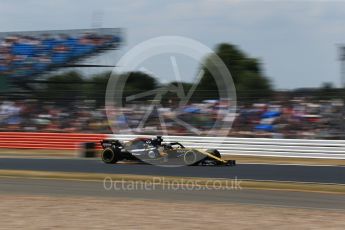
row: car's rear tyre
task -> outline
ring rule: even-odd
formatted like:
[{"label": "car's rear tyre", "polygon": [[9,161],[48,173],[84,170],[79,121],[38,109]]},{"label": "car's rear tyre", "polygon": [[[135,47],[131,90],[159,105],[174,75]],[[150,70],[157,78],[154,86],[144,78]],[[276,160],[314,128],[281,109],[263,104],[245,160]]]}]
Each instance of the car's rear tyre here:
[{"label": "car's rear tyre", "polygon": [[115,164],[119,159],[119,155],[111,148],[107,148],[103,150],[102,155],[102,161],[107,164]]}]

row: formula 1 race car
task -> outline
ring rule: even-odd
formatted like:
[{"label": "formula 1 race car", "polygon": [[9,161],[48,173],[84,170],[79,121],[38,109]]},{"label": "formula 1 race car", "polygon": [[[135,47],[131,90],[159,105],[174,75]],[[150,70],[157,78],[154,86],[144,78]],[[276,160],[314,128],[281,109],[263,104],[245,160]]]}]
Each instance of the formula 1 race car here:
[{"label": "formula 1 race car", "polygon": [[162,165],[191,165],[214,166],[218,166],[222,165],[227,166],[235,166],[236,164],[235,160],[225,160],[221,159],[221,155],[218,150],[214,149],[202,150],[204,149],[187,148],[178,142],[163,142],[161,135],[154,138],[137,138],[127,142],[123,142],[115,139],[107,139],[100,141],[103,148],[102,157],[103,162],[110,164],[114,164],[122,160],[131,160],[143,162],[151,164]]}]

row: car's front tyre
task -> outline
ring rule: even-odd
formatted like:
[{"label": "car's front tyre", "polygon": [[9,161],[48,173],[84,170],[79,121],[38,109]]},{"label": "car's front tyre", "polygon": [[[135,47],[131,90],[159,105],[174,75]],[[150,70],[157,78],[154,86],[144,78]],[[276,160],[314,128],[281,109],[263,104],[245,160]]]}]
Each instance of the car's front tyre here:
[{"label": "car's front tyre", "polygon": [[198,162],[198,157],[196,152],[191,150],[190,150],[186,152],[185,152],[183,156],[183,158],[185,165],[192,166],[192,165],[196,165]]}]

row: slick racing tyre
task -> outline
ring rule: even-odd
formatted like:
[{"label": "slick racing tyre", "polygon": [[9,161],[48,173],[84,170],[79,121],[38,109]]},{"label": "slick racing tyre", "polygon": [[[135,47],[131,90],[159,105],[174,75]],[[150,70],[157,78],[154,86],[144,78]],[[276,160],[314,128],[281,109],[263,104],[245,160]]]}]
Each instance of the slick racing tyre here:
[{"label": "slick racing tyre", "polygon": [[198,159],[197,158],[197,154],[193,151],[190,150],[190,151],[185,152],[183,158],[185,165],[193,165],[197,164]]},{"label": "slick racing tyre", "polygon": [[156,150],[149,150],[147,153],[147,157],[150,159],[157,159],[159,156],[159,152]]},{"label": "slick racing tyre", "polygon": [[102,155],[102,161],[107,164],[114,164],[119,160],[119,156],[115,148],[115,152],[112,148],[107,148],[103,150]]}]

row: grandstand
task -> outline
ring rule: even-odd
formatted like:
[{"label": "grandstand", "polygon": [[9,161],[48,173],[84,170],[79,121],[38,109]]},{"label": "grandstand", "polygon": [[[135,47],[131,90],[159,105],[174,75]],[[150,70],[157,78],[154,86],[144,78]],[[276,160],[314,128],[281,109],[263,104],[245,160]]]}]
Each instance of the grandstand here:
[{"label": "grandstand", "polygon": [[119,48],[123,40],[122,29],[110,29],[105,29],[69,30],[39,31],[15,32],[10,32],[0,33],[0,77],[1,81],[8,80],[21,80],[40,75],[49,71],[53,71],[65,66],[67,64],[75,63],[83,59],[100,54],[106,51]]}]

